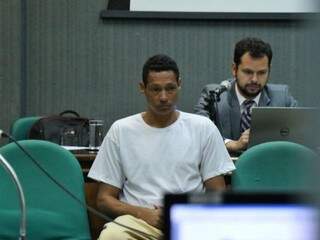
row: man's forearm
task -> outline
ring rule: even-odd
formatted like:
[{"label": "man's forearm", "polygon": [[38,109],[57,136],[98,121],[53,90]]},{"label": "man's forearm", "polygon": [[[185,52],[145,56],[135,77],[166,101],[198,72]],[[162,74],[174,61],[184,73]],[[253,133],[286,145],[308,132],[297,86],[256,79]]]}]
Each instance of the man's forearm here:
[{"label": "man's forearm", "polygon": [[112,217],[115,218],[122,215],[131,215],[135,217],[143,220],[149,224],[155,227],[160,229],[162,226],[162,210],[161,208],[157,208],[153,209],[142,207],[136,206],[121,202],[121,201],[116,198],[112,196],[105,196],[104,198],[99,200],[97,204],[100,210]]},{"label": "man's forearm", "polygon": [[128,214],[134,216],[138,218],[141,218],[142,213],[146,208],[135,206],[122,202],[119,200],[111,196],[107,196],[102,199],[98,200],[97,205],[100,211],[101,211],[109,215],[114,218],[119,216]]},{"label": "man's forearm", "polygon": [[247,145],[244,143],[238,140],[239,141],[234,140],[230,140],[226,142],[225,141],[225,145],[229,153],[240,151],[244,150],[245,149]]},{"label": "man's forearm", "polygon": [[231,140],[227,141],[225,143],[226,149],[227,147],[228,152],[233,152],[238,151],[238,148],[237,141]]},{"label": "man's forearm", "polygon": [[221,174],[220,176],[217,176],[209,179],[204,182],[204,183],[206,190],[225,190],[226,188],[226,186],[224,178]]}]

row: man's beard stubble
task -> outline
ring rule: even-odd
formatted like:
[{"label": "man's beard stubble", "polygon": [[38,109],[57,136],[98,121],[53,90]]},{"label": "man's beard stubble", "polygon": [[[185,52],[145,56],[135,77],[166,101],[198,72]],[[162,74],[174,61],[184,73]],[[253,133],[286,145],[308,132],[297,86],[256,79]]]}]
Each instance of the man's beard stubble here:
[{"label": "man's beard stubble", "polygon": [[[251,99],[257,96],[262,90],[263,89],[261,85],[259,84],[253,84],[251,83],[247,84],[243,87],[238,84],[238,79],[236,78],[235,80],[239,91],[240,91],[241,94],[247,98],[250,98]],[[255,92],[251,92],[247,90],[247,87],[250,85],[255,85],[258,89],[259,90]]]}]

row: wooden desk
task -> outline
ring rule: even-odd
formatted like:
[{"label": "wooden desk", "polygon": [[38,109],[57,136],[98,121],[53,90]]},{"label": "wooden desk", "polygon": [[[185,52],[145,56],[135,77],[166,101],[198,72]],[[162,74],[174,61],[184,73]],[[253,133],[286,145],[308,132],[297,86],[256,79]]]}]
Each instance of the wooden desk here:
[{"label": "wooden desk", "polygon": [[[87,175],[92,164],[96,156],[96,152],[91,152],[82,150],[78,150],[76,151],[72,151],[72,152],[76,157],[78,160],[80,164],[82,169],[85,182],[85,196],[87,205],[88,205],[96,209],[97,209],[96,204],[96,198],[98,190],[98,186],[99,184],[93,180],[89,178],[87,178]],[[91,235],[92,239],[97,239],[102,229],[105,222],[106,221],[102,219],[89,212],[88,213]]]},{"label": "wooden desk", "polygon": [[97,152],[90,152],[86,150],[78,150],[74,151],[71,151],[75,156],[78,160],[82,169],[84,177],[84,179],[86,183],[92,181],[91,179],[87,178],[87,175],[91,167],[93,162],[95,159]]}]

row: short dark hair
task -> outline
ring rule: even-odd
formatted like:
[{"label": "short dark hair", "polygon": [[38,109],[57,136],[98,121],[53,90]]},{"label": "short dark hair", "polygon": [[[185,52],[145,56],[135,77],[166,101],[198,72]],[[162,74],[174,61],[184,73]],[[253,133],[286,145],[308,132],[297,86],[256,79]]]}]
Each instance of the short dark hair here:
[{"label": "short dark hair", "polygon": [[236,43],[234,51],[234,62],[237,67],[241,62],[241,57],[248,52],[252,58],[260,58],[266,56],[268,57],[268,63],[269,67],[270,67],[272,59],[272,50],[270,44],[265,42],[258,38],[245,38]]},{"label": "short dark hair", "polygon": [[162,54],[158,54],[149,58],[145,63],[143,67],[142,77],[144,85],[146,86],[148,82],[148,76],[149,72],[153,71],[157,72],[166,71],[170,71],[170,70],[174,72],[176,76],[176,80],[178,81],[179,79],[179,75],[180,75],[178,67],[175,61],[170,57],[166,55]]}]

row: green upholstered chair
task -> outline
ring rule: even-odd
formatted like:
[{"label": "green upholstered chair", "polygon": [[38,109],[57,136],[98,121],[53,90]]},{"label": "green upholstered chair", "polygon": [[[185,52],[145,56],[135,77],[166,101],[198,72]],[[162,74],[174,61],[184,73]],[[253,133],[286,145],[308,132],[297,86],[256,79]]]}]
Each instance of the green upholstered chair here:
[{"label": "green upholstered chair", "polygon": [[[90,233],[87,213],[86,208],[82,206],[55,184],[19,149],[15,143],[10,143],[0,148],[0,152],[12,166],[16,172],[20,180],[26,199],[27,221],[27,239],[44,240],[51,240],[55,239],[66,240],[84,240],[90,239]],[[50,175],[56,179],[83,202],[85,202],[84,191],[84,182],[81,168],[78,162],[72,153],[53,143],[47,141],[33,140],[24,140],[19,142]],[[9,240],[18,238],[20,219],[20,210],[17,192],[12,180],[4,169],[0,165],[0,239],[4,239]]]},{"label": "green upholstered chair", "polygon": [[38,116],[32,116],[30,117],[25,117],[17,119],[12,125],[10,131],[10,135],[16,140],[23,140],[28,139],[29,132],[32,126],[40,117]]},{"label": "green upholstered chair", "polygon": [[249,149],[242,154],[236,162],[236,169],[232,176],[232,187],[234,190],[255,191],[291,191],[304,192],[315,191],[318,187],[317,179],[320,161],[317,154],[316,154],[310,149],[302,145],[290,142],[278,141],[259,144]]}]

